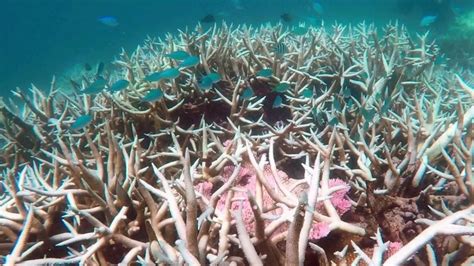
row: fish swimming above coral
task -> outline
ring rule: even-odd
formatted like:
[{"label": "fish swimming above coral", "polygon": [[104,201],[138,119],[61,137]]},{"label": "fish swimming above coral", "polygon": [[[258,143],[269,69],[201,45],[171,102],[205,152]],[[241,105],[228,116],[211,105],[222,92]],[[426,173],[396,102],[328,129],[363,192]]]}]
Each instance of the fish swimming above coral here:
[{"label": "fish swimming above coral", "polygon": [[130,82],[124,79],[120,79],[111,85],[109,89],[112,92],[116,92],[121,91],[127,88],[129,86]]},{"label": "fish swimming above coral", "polygon": [[168,54],[166,54],[166,56],[172,59],[177,60],[183,60],[189,57],[190,56],[187,52],[179,50],[175,51],[174,51]]},{"label": "fish swimming above coral", "polygon": [[180,68],[187,68],[195,66],[199,64],[200,60],[198,56],[189,56],[180,62],[179,67]]},{"label": "fish swimming above coral", "polygon": [[149,91],[142,99],[142,101],[147,102],[148,102],[152,103],[160,100],[163,98],[164,94],[162,90],[163,89],[157,88]]},{"label": "fish swimming above coral", "polygon": [[264,68],[266,69],[262,69],[255,74],[258,76],[267,78],[272,76],[273,72],[273,70],[269,68]]},{"label": "fish swimming above coral", "polygon": [[90,64],[89,63],[85,63],[84,66],[84,70],[87,71],[87,72],[92,70],[92,68]]},{"label": "fish swimming above coral", "polygon": [[78,117],[77,118],[71,125],[69,129],[74,131],[77,130],[85,128],[91,123],[93,119],[92,115],[88,114],[84,115],[82,115]]},{"label": "fish swimming above coral", "polygon": [[207,14],[207,15],[201,18],[200,21],[200,22],[205,23],[215,23],[216,21],[216,17],[212,14]]},{"label": "fish swimming above coral", "polygon": [[434,23],[438,18],[438,16],[432,15],[426,15],[428,16],[424,16],[420,21],[419,25],[422,27],[427,27]]},{"label": "fish swimming above coral", "polygon": [[107,82],[104,78],[99,76],[98,78],[82,91],[83,93],[88,94],[96,94],[101,92],[105,87],[107,83]]},{"label": "fish swimming above coral", "polygon": [[289,13],[284,13],[280,15],[280,17],[284,22],[289,23],[293,21],[293,16]]}]

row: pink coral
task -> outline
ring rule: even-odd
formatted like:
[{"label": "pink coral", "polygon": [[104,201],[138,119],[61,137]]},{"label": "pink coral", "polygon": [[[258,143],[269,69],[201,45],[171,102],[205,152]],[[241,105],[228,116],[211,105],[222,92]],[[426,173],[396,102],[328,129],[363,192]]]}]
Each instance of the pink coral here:
[{"label": "pink coral", "polygon": [[320,222],[318,223],[314,223],[310,231],[309,238],[311,240],[317,240],[326,237],[330,232],[329,224],[324,222]]},{"label": "pink coral", "polygon": [[[256,190],[257,178],[256,171],[250,163],[243,163],[240,169],[236,180],[235,187],[241,189],[234,192],[234,200],[231,205],[231,210],[239,210],[242,203],[242,217],[247,230],[253,233],[255,229],[254,220],[254,215],[245,191],[250,191],[254,194]],[[331,194],[331,201],[339,215],[346,213],[351,207],[350,201],[345,198],[350,188],[347,183],[340,179],[329,179],[329,189],[338,186],[344,187]],[[322,222],[313,224],[310,233],[310,239],[315,240],[320,239],[327,236],[330,232],[329,224]],[[207,181],[196,185],[196,189],[202,193],[206,197],[210,198],[213,188],[213,184]],[[296,181],[289,178],[285,172],[277,170],[277,177],[282,184],[289,190]],[[265,177],[272,187],[276,188],[275,180],[269,165],[265,165],[263,171]],[[263,204],[264,208],[269,208],[273,207],[275,202],[264,189],[263,192]],[[234,166],[227,166],[223,168],[222,177],[222,181],[225,182],[230,178],[235,168]],[[216,208],[222,211],[225,207],[225,199],[227,194],[225,192],[218,201]],[[287,225],[283,225],[274,233],[280,233],[287,230]],[[296,194],[303,191],[303,187],[299,186],[291,191]],[[322,203],[318,203],[317,208],[320,212],[324,209]],[[278,211],[274,211],[274,214],[279,214]]]},{"label": "pink coral", "polygon": [[[344,181],[340,179],[336,178],[334,179],[329,179],[328,186],[330,189],[339,186],[343,187],[342,189],[338,189],[338,190],[331,194],[331,196],[330,200],[332,204],[336,209],[337,213],[340,215],[342,215],[349,211],[351,207],[351,203],[346,197],[347,194],[350,189],[350,186]],[[324,208],[322,202],[321,202],[317,204],[317,210],[323,212]]]},{"label": "pink coral", "polygon": [[[254,217],[251,205],[246,194],[246,191],[250,191],[251,193],[255,193],[256,189],[257,178],[256,171],[250,163],[243,163],[240,169],[235,183],[235,187],[241,189],[241,191],[236,190],[234,193],[234,199],[237,199],[231,203],[231,210],[239,210],[242,203],[242,217],[247,230],[250,232],[254,232]],[[205,197],[210,198],[213,188],[213,186],[211,182],[206,181],[196,185],[196,189],[202,193]],[[227,166],[223,168],[222,177],[222,181],[225,182],[230,178],[235,168],[234,166]],[[264,189],[263,196],[263,203],[264,207],[269,207],[274,205],[274,202]],[[225,207],[225,201],[227,193],[223,193],[217,203],[216,208],[222,211]],[[274,180],[268,165],[264,169],[265,177],[273,187],[274,185]],[[282,171],[278,171],[279,178],[289,178]]]},{"label": "pink coral", "polygon": [[388,259],[390,257],[396,253],[399,250],[403,247],[403,243],[399,242],[389,242],[387,250],[384,254],[384,260]]}]

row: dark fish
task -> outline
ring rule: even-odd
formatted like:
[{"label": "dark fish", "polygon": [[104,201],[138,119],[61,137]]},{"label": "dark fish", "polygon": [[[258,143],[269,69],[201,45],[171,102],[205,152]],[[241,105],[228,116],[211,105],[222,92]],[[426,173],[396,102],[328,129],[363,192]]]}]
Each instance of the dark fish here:
[{"label": "dark fish", "polygon": [[86,127],[90,124],[92,120],[92,116],[87,114],[88,115],[82,115],[78,117],[70,127],[71,130],[76,130],[81,129]]},{"label": "dark fish", "polygon": [[292,21],[293,20],[293,16],[292,15],[288,13],[283,13],[285,14],[281,14],[280,17],[284,22],[288,23]]},{"label": "dark fish", "polygon": [[105,67],[105,64],[102,62],[100,62],[97,67],[96,76],[100,76],[103,72]]},{"label": "dark fish", "polygon": [[273,50],[274,50],[274,51],[277,56],[281,56],[288,52],[288,48],[287,47],[283,42],[280,42],[276,44]]},{"label": "dark fish", "polygon": [[216,19],[214,15],[210,14],[206,15],[205,17],[201,18],[200,22],[205,23],[215,23],[216,21]]},{"label": "dark fish", "polygon": [[84,65],[84,69],[87,71],[91,71],[92,69],[92,68],[89,63],[85,63]]}]

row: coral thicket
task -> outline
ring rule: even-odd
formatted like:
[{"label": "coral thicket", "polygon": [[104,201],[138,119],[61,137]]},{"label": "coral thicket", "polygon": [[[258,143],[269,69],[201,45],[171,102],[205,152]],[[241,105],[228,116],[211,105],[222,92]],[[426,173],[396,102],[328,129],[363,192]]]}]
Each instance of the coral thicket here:
[{"label": "coral thicket", "polygon": [[315,28],[302,25],[295,31],[279,25],[255,27],[223,25],[206,29],[201,26],[159,39],[149,38],[132,53],[122,52],[113,63],[113,68],[104,68],[60,86],[53,80],[49,89],[32,87],[29,91],[19,90],[14,93],[20,102],[5,102],[0,106],[3,146],[0,150],[1,175],[0,218],[0,251],[8,265],[22,264],[74,263],[100,265],[119,263],[214,265],[299,265],[358,264],[381,265],[418,264],[424,261],[449,264],[473,261],[474,181],[472,170],[474,96],[469,74],[437,64],[441,48],[426,35],[411,36],[402,25],[388,25],[381,30],[366,24]]}]

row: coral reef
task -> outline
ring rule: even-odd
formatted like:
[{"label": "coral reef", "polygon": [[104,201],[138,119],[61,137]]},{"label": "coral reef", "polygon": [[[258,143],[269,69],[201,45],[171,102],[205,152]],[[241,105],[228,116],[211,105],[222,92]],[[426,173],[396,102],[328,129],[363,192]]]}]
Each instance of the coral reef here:
[{"label": "coral reef", "polygon": [[430,265],[459,263],[473,260],[474,209],[473,144],[474,95],[469,73],[457,73],[436,64],[440,48],[425,35],[411,37],[403,26],[389,25],[379,31],[372,25],[343,26],[338,24],[326,28],[300,27],[297,34],[278,25],[256,27],[223,25],[205,29],[198,25],[194,31],[182,31],[163,39],[149,39],[131,54],[124,52],[114,61],[115,71],[106,70],[71,82],[68,95],[53,79],[49,92],[33,87],[29,92],[19,90],[14,93],[24,104],[4,103],[0,106],[2,124],[0,222],[0,251],[6,264],[113,264],[117,263],[215,265],[325,265],[334,264],[389,265]]}]

